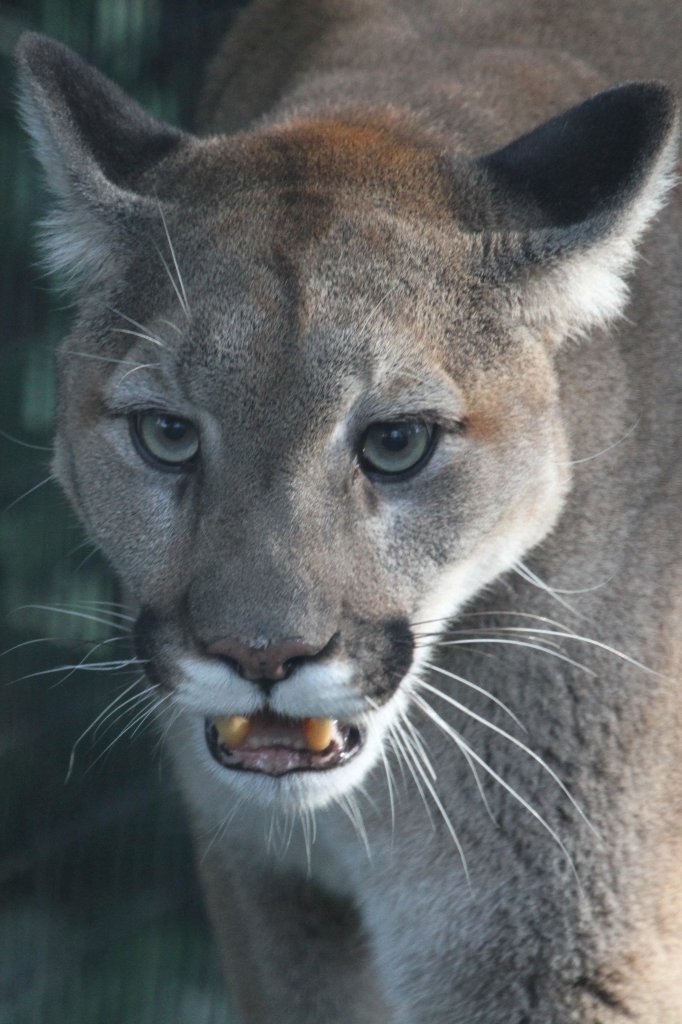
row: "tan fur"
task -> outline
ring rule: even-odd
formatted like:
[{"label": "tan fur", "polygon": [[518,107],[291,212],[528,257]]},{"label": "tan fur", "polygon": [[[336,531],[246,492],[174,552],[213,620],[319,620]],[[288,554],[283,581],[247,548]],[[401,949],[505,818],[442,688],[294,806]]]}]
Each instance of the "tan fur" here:
[{"label": "tan fur", "polygon": [[[682,1024],[682,827],[680,358],[682,213],[674,185],[682,12],[679,3],[636,0],[259,0],[242,14],[211,66],[199,117],[204,136],[185,134],[154,121],[67,50],[35,36],[20,51],[25,116],[57,201],[48,229],[47,258],[72,274],[79,314],[59,357],[61,403],[55,469],[72,502],[140,609],[135,638],[159,697],[159,715],[194,826],[198,858],[238,1017],[244,1024],[509,1024]],[[231,715],[334,719],[358,728],[362,745],[344,765],[281,775],[231,770],[211,755],[204,720]],[[433,428],[434,450],[412,475],[388,480],[372,471],[361,451],[370,428],[415,421]],[[201,443],[198,461],[173,471],[153,461],[139,439],[139,417],[153,410],[194,423]],[[285,679],[251,679],[233,652],[289,650],[302,650]],[[611,90],[631,79],[666,81]]]}]

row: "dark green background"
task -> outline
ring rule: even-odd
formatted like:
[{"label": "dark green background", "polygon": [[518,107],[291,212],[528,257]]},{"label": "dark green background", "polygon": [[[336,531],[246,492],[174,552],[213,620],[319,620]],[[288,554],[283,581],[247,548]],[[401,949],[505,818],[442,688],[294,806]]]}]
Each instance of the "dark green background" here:
[{"label": "dark green background", "polygon": [[68,44],[121,84],[154,114],[189,127],[204,65],[229,23],[239,2],[168,0],[26,0],[16,3],[0,2],[0,184],[0,430],[24,444],[0,435],[0,827],[0,1024],[201,1024],[228,1020],[216,957],[207,928],[178,797],[151,724],[124,732],[136,713],[106,722],[95,739],[90,733],[79,745],[69,782],[65,782],[72,746],[84,730],[136,676],[128,671],[59,670],[59,666],[127,656],[127,638],[101,602],[117,601],[115,585],[52,481],[21,497],[48,476],[54,405],[53,351],[69,325],[69,302],[39,268],[34,225],[48,207],[38,170],[16,119],[13,50],[22,29],[40,30]]}]

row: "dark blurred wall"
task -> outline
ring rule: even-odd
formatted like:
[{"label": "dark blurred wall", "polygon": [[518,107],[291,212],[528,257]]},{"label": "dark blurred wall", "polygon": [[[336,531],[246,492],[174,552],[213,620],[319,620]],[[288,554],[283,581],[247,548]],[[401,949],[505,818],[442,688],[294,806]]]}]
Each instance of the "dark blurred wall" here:
[{"label": "dark blurred wall", "polygon": [[54,399],[53,360],[56,345],[69,326],[68,301],[38,267],[34,224],[47,209],[38,171],[15,115],[12,52],[21,30],[40,30],[70,45],[115,80],[157,116],[190,127],[203,64],[216,47],[238,4],[225,0],[196,3],[182,0],[22,0],[0,3],[0,520],[0,1024],[201,1024],[227,1021],[219,974],[194,875],[183,815],[152,724],[134,720],[145,706],[134,703],[88,728],[137,677],[128,669],[94,668],[94,662],[122,660],[128,653],[126,624],[113,580],[85,538],[49,475]]}]

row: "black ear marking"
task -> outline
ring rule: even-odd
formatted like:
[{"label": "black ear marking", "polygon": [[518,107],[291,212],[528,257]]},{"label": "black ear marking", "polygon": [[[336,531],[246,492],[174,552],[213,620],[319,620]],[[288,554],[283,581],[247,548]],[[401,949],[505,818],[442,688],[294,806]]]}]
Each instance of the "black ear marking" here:
[{"label": "black ear marking", "polygon": [[195,145],[194,137],[153,118],[119,88],[60,43],[30,32],[22,36],[17,49],[21,114],[45,173],[46,183],[55,200],[43,226],[41,246],[47,268],[64,273],[66,282],[85,294],[99,289],[114,287],[122,272],[122,255],[132,239],[141,237],[151,224],[160,222],[158,191],[169,158],[182,148]]},{"label": "black ear marking", "polygon": [[179,145],[188,135],[153,118],[119,88],[65,46],[40,34],[26,33],[20,39],[17,49],[20,101],[27,127],[34,139],[38,156],[44,166],[53,190],[61,193],[67,189],[67,179],[81,179],[98,172],[107,182],[124,189]]},{"label": "black ear marking", "polygon": [[645,82],[626,85],[603,92],[547,122],[480,161],[493,183],[513,200],[540,212],[545,227],[567,227],[624,205],[646,176],[669,137],[675,121],[676,103],[671,91],[659,83]]}]

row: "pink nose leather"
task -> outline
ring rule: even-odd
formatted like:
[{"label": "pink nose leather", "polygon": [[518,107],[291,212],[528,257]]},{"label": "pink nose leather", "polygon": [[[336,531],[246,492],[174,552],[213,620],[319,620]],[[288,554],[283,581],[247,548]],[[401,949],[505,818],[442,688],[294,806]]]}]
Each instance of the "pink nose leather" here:
[{"label": "pink nose leather", "polygon": [[260,680],[281,681],[289,675],[292,668],[290,662],[295,659],[308,658],[318,654],[320,649],[296,639],[291,639],[262,648],[251,647],[238,641],[228,640],[220,640],[213,643],[206,649],[209,654],[232,662],[243,677],[253,681]]}]

